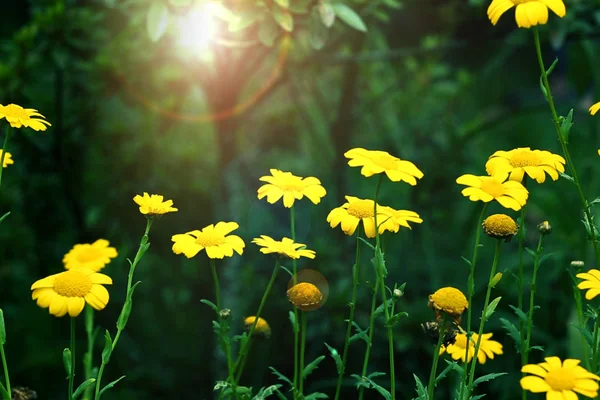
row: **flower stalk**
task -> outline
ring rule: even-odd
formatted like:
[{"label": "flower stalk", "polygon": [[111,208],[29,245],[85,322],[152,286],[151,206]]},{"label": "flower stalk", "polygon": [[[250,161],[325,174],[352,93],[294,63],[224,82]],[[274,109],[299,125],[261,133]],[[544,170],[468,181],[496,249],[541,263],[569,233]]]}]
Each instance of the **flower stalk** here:
[{"label": "flower stalk", "polygon": [[[299,371],[299,354],[298,350],[299,346],[299,331],[294,327],[292,327],[294,335],[294,377],[293,381],[294,399],[299,398],[299,393],[297,392],[299,376],[300,372]],[[295,227],[295,208],[293,204],[290,208],[290,222],[291,238],[294,243],[296,238]],[[292,259],[292,279],[293,285],[297,285],[297,263],[295,259]],[[293,306],[293,310],[296,323],[297,324],[299,320],[299,314],[297,308]]]},{"label": "flower stalk", "polygon": [[71,359],[70,361],[69,376],[69,380],[68,399],[66,400],[71,400],[73,395],[74,382],[75,370],[75,322],[76,318],[70,316],[70,355]]},{"label": "flower stalk", "polygon": [[3,142],[2,154],[0,158],[0,188],[1,186],[2,176],[4,168],[4,162],[7,152],[7,148],[11,131],[10,129],[10,125],[7,125],[5,131],[4,144]]}]

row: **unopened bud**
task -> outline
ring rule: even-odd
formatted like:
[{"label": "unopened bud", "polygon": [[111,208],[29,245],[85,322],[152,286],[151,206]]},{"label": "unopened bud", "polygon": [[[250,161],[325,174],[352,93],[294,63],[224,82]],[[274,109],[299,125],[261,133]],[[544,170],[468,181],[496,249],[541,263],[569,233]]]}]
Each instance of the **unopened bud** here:
[{"label": "unopened bud", "polygon": [[547,235],[551,233],[552,232],[552,228],[549,222],[547,221],[543,221],[543,222],[537,225],[538,230],[540,234],[545,235]]},{"label": "unopened bud", "polygon": [[584,262],[579,260],[573,260],[575,261],[571,261],[571,267],[573,267],[576,271],[580,271],[582,270],[584,266]]},{"label": "unopened bud", "polygon": [[503,273],[499,272],[495,274],[495,275],[492,279],[490,283],[490,285],[492,288],[496,286],[497,282],[498,284],[502,278]]},{"label": "unopened bud", "polygon": [[403,292],[399,289],[394,289],[393,291],[393,295],[395,298],[399,298],[403,296]]},{"label": "unopened bud", "polygon": [[226,319],[230,318],[231,314],[231,310],[227,308],[223,309],[222,309],[219,314],[222,319]]}]

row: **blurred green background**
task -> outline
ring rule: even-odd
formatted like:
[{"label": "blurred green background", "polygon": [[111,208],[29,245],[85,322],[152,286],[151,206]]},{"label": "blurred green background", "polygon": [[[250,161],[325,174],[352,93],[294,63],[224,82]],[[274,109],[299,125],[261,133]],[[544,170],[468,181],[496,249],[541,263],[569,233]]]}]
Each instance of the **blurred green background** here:
[{"label": "blurred green background", "polygon": [[[105,383],[127,374],[106,399],[211,399],[214,382],[226,378],[225,359],[216,346],[211,326],[213,312],[199,300],[215,298],[208,262],[202,254],[190,260],[172,253],[170,236],[221,221],[237,221],[247,246],[243,256],[218,262],[225,306],[232,309],[235,327],[241,333],[243,317],[254,313],[275,263],[249,242],[258,235],[289,236],[289,210],[257,200],[258,178],[274,168],[320,178],[329,193],[318,206],[304,200],[297,203],[297,240],[317,251],[317,259],[298,264],[322,272],[331,284],[327,305],[309,315],[307,361],[327,352],[324,341],[341,351],[351,291],[354,240],[326,224],[327,213],[344,202],[344,196],[373,197],[376,182],[347,167],[342,153],[354,146],[384,150],[418,165],[425,175],[416,187],[385,182],[380,203],[418,212],[425,222],[385,239],[389,284],[407,282],[400,307],[411,315],[395,327],[397,398],[415,397],[413,373],[425,381],[429,373],[432,345],[419,326],[434,317],[427,305],[428,295],[441,286],[453,285],[466,291],[467,266],[460,258],[471,254],[476,220],[482,206],[463,197],[454,179],[465,173],[485,174],[484,163],[494,151],[526,146],[561,153],[548,109],[539,87],[532,31],[515,28],[513,9],[494,28],[486,17],[487,1],[379,0],[345,2],[363,18],[369,32],[359,32],[338,19],[329,29],[320,20],[317,1],[292,0],[293,30],[285,16],[268,14],[276,5],[268,1],[230,0],[222,5],[240,20],[229,33],[227,15],[213,16],[216,33],[200,52],[177,45],[177,24],[196,4],[188,0],[0,1],[0,104],[14,103],[40,110],[53,125],[45,133],[21,128],[12,138],[9,149],[15,162],[3,175],[0,210],[13,212],[0,229],[0,307],[4,310],[8,337],[7,352],[12,384],[36,389],[40,399],[62,399],[67,385],[61,362],[62,349],[68,346],[68,319],[54,317],[30,299],[30,285],[37,279],[62,270],[62,256],[75,244],[107,238],[120,254],[104,271],[114,278],[109,306],[97,315],[97,323],[112,332],[124,299],[129,257],[133,257],[146,223],[131,198],[144,191],[165,194],[181,211],[163,217],[152,226],[151,247],[135,273],[142,282],[136,292],[131,320],[105,373]],[[560,114],[575,109],[570,147],[588,198],[599,196],[598,157],[600,118],[591,118],[586,109],[600,98],[600,1],[570,0],[563,20],[552,14],[541,32],[546,62],[560,58],[550,80]],[[572,260],[592,261],[581,220],[581,207],[574,186],[565,179],[530,185],[526,246],[537,244],[536,224],[548,219],[554,228],[544,250],[555,253],[540,271],[533,343],[545,347],[545,355],[579,356],[580,344],[570,325],[575,315],[568,266]],[[509,372],[482,388],[493,400],[519,397],[520,358],[498,318],[516,319],[508,304],[516,304],[515,277],[517,240],[505,245],[500,267],[505,275],[494,293],[503,300],[487,327],[504,346],[504,354],[485,364],[479,372]],[[291,376],[293,355],[286,292],[288,278],[281,274],[264,313],[274,332],[270,340],[254,344],[242,383],[256,388],[278,382],[267,366]],[[306,390],[333,394],[337,377],[333,360],[328,356],[309,379]],[[363,252],[357,323],[367,327],[372,272],[367,251]],[[494,241],[484,237],[473,309],[476,317],[482,305]],[[388,370],[386,336],[380,320],[368,372]],[[351,347],[347,373],[360,373],[365,343],[357,341]],[[453,376],[439,387],[439,399],[451,397]],[[357,398],[352,379],[346,380],[342,399]],[[80,356],[85,346],[82,317],[78,327]],[[530,357],[535,363],[543,358],[539,351]],[[494,204],[489,213],[507,211]],[[97,342],[96,363],[103,343]],[[366,398],[380,398],[374,390]]]}]

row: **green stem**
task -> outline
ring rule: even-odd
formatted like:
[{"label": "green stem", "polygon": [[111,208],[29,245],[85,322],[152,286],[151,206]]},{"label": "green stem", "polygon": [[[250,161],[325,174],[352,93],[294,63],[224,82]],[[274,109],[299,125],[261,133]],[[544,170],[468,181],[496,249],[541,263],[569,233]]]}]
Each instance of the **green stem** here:
[{"label": "green stem", "polygon": [[[478,358],[478,354],[482,338],[484,326],[488,318],[487,313],[493,286],[492,283],[495,276],[499,261],[501,244],[502,240],[498,239],[496,243],[493,262],[487,287],[485,300],[478,331],[478,337],[474,349],[474,353],[469,374],[469,382],[467,392],[467,399],[471,394],[473,389],[472,385],[474,380],[475,372]],[[470,341],[467,341],[468,345],[466,346],[467,350],[470,346]]]},{"label": "green stem", "polygon": [[220,294],[220,286],[215,263],[214,259],[211,258],[210,261],[211,270],[215,289],[215,301],[217,308],[219,315],[222,309],[221,307]]},{"label": "green stem", "polygon": [[[579,325],[582,329],[586,329],[586,320],[584,316],[581,292],[577,287],[577,284],[575,284],[573,294],[574,292],[574,297],[577,313]],[[583,359],[587,370],[591,370],[591,366],[590,359],[588,351],[588,343],[586,338],[581,333],[581,338],[583,345]]]},{"label": "green stem", "polygon": [[[130,266],[128,277],[126,296],[126,300],[121,311],[117,325],[117,332],[112,342],[110,354],[114,351],[122,333],[125,328],[131,311],[132,303],[131,304],[134,289],[133,280],[134,273],[138,263],[142,258],[149,247],[149,234],[153,221],[153,217],[148,217],[144,234],[141,239],[139,247],[133,261]],[[95,388],[94,400],[100,400],[100,395],[99,395],[102,377],[105,368],[108,363],[103,357],[98,373]]]},{"label": "green stem", "polygon": [[[293,328],[294,332],[294,371],[293,388],[294,392],[293,397],[295,400],[298,397],[296,389],[298,386],[299,372],[298,368],[299,358],[298,350],[299,346],[299,334],[298,329]],[[291,238],[294,243],[295,241],[296,234],[295,231],[295,208],[293,204],[290,210],[290,220]],[[293,259],[292,262],[293,269],[292,270],[293,275],[292,278],[293,285],[296,285],[297,281],[297,264],[296,259]],[[299,313],[297,308],[293,307],[296,324],[298,324],[299,318],[298,319]]]},{"label": "green stem", "polygon": [[275,281],[280,268],[280,264],[279,260],[277,260],[270,280],[264,293],[262,298],[258,309],[255,315],[255,320],[250,329],[247,338],[244,342],[240,350],[240,354],[235,364],[234,368],[234,372],[237,371],[237,375],[234,382],[237,383],[241,377],[245,363],[246,359],[253,337],[254,332],[262,312],[264,305],[265,305],[270,292]]},{"label": "green stem", "polygon": [[[472,258],[470,264],[470,273],[468,279],[468,289],[467,300],[469,306],[467,310],[466,341],[466,343],[469,343],[472,335],[471,329],[472,309],[472,301],[475,285],[475,269],[478,257],[478,253],[480,245],[480,241],[483,219],[488,207],[489,203],[485,203],[483,207],[476,226],[475,242],[474,245]],[[459,399],[463,399],[463,392],[467,382],[468,376],[468,365],[467,361],[468,357],[468,346],[466,346],[464,362],[463,361],[464,379],[463,384],[461,384]]]},{"label": "green stem", "polygon": [[[368,363],[369,361],[373,338],[376,306],[376,301],[378,293],[379,285],[379,281],[377,278],[375,287],[372,294],[370,316],[368,332],[368,336],[362,370],[361,377],[366,377],[367,375]],[[359,400],[363,400],[364,389],[365,387],[361,385],[359,391]]]},{"label": "green stem", "polygon": [[[522,311],[523,309],[524,287],[524,282],[523,278],[524,274],[523,252],[524,248],[525,224],[525,211],[526,205],[521,208],[520,217],[521,226],[519,228],[519,241],[518,256],[519,260],[518,279],[518,303],[517,308]],[[520,341],[521,364],[522,366],[526,365],[526,355],[525,357],[526,350],[524,346],[525,342],[525,325],[521,318],[519,320],[519,330],[521,342]],[[528,177],[524,176],[523,181],[523,186],[526,187]],[[525,400],[527,395],[527,391],[522,391],[523,395],[523,400]]]},{"label": "green stem", "polygon": [[301,399],[304,398],[303,393],[304,374],[303,373],[305,365],[305,350],[307,327],[307,317],[306,312],[302,311],[300,314],[301,322],[301,341],[300,352],[299,385],[299,395]]},{"label": "green stem", "polygon": [[594,323],[594,334],[592,344],[593,342],[593,348],[592,365],[595,371],[598,369],[598,364],[600,357],[600,327],[598,321],[598,317],[600,309],[596,309],[596,317]]},{"label": "green stem", "polygon": [[9,375],[7,363],[4,348],[4,344],[0,344],[0,356],[2,360],[2,364],[4,373],[6,388],[6,389],[9,395],[11,395],[11,389]]},{"label": "green stem", "polygon": [[445,332],[444,328],[446,324],[444,320],[438,325],[438,331],[439,335],[437,344],[434,351],[432,365],[430,373],[429,381],[427,386],[428,394],[428,400],[434,400],[435,385],[435,381],[437,373],[437,369],[440,352],[440,350]]},{"label": "green stem", "polygon": [[6,156],[7,148],[11,130],[10,129],[10,125],[6,126],[4,142],[2,149],[2,155],[0,158],[0,186],[1,184],[2,176],[4,168],[4,161]]},{"label": "green stem", "polygon": [[347,326],[342,357],[342,366],[338,378],[335,396],[335,400],[339,399],[347,358],[349,346],[349,340],[351,335],[356,305],[357,290],[359,282],[359,273],[360,251],[360,224],[356,233],[356,254],[355,263],[353,267],[353,280],[352,299],[350,305],[350,313]]},{"label": "green stem", "polygon": [[68,400],[72,399],[74,385],[75,365],[75,322],[76,318],[70,317],[70,340],[71,360],[71,364],[69,378],[69,383]]},{"label": "green stem", "polygon": [[543,84],[546,91],[546,97],[548,101],[552,115],[553,120],[565,159],[570,169],[572,177],[577,189],[583,208],[586,221],[589,227],[589,231],[596,259],[596,265],[600,265],[600,249],[596,240],[596,230],[590,210],[589,205],[584,194],[573,162],[566,141],[561,132],[561,124],[553,99],[551,90],[548,79],[548,75],[544,65],[541,48],[539,33],[536,25],[533,29],[537,57],[541,72]]},{"label": "green stem", "polygon": [[[95,340],[94,325],[94,309],[90,306],[86,304],[85,309],[85,327],[87,339],[87,351],[83,358],[84,371],[85,379],[87,380],[93,377],[92,375],[93,363],[93,352]],[[90,386],[85,390],[83,400],[89,400],[92,395],[93,386]]]}]

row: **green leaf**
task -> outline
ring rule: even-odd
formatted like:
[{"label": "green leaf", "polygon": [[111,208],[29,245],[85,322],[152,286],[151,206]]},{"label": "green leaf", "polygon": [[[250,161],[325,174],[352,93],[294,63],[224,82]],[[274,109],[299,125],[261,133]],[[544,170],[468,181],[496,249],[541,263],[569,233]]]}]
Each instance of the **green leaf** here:
[{"label": "green leaf", "polygon": [[365,343],[368,343],[368,334],[367,336],[368,329],[363,330],[360,327],[357,323],[353,321],[352,326],[356,329],[357,333],[350,337],[349,341],[349,345],[350,344],[359,339],[361,339],[365,341]]},{"label": "green leaf", "polygon": [[356,382],[355,384],[357,389],[361,387],[369,388],[370,386],[367,380],[365,379],[363,379],[363,377],[357,374],[352,374],[349,376],[353,378],[357,381]]},{"label": "green leaf", "polygon": [[[549,101],[548,94],[543,81],[543,76],[544,75],[540,76],[539,82],[541,90],[545,97],[547,101]],[[555,59],[554,61],[546,72],[546,75],[549,77],[551,73],[557,64],[559,59]]]},{"label": "green leaf", "polygon": [[507,373],[506,372],[502,372],[500,373],[492,373],[484,375],[476,379],[473,383],[473,387],[474,387],[481,383],[490,381],[500,376],[507,375]]},{"label": "green leaf", "polygon": [[276,385],[272,385],[265,388],[261,388],[257,394],[251,399],[253,400],[263,400],[270,396],[278,391],[278,389],[282,387],[281,383]]},{"label": "green leaf", "polygon": [[319,50],[323,48],[327,40],[329,35],[329,31],[326,26],[322,22],[321,17],[318,10],[318,6],[313,7],[309,21],[309,25],[310,41],[311,45],[315,50]]},{"label": "green leaf", "polygon": [[1,382],[0,383],[0,397],[4,400],[10,400],[13,398],[9,394],[7,390]]},{"label": "green leaf", "polygon": [[146,16],[146,23],[147,33],[149,38],[152,42],[156,42],[163,36],[166,31],[168,24],[169,14],[167,6],[162,2],[154,2],[150,7]]},{"label": "green leaf", "polygon": [[120,331],[124,329],[128,321],[131,312],[132,306],[132,298],[136,287],[142,282],[138,281],[131,288],[128,292],[126,296],[126,300],[117,321],[117,327]]},{"label": "green leaf", "polygon": [[546,254],[542,256],[541,256],[538,262],[538,266],[540,265],[549,258],[555,255],[555,253],[548,253],[550,254]]},{"label": "green leaf", "polygon": [[316,392],[309,395],[305,396],[304,395],[304,400],[326,399],[330,398],[326,394],[318,392]]},{"label": "green leaf", "polygon": [[471,261],[466,258],[463,256],[461,256],[461,259],[466,262],[469,267],[471,266]]},{"label": "green leaf", "polygon": [[593,347],[593,338],[589,331],[584,327],[579,326],[581,325],[571,324],[574,327],[581,333],[583,337],[586,341],[590,347]]},{"label": "green leaf", "polygon": [[265,46],[270,47],[274,46],[275,41],[279,34],[279,30],[277,26],[274,21],[270,18],[265,18],[259,25],[259,31],[258,33],[259,39]]},{"label": "green leaf", "polygon": [[76,389],[71,398],[72,400],[76,400],[85,390],[96,382],[96,378],[91,378],[78,385],[80,386]]},{"label": "green leaf", "polygon": [[294,311],[289,311],[289,318],[294,332],[299,332],[299,329]]},{"label": "green leaf", "polygon": [[463,368],[456,363],[455,361],[451,361],[445,360],[448,364],[446,368],[436,377],[435,382],[436,386],[439,381],[441,381],[450,371],[454,370],[458,372],[460,377],[460,374],[462,374]]},{"label": "green leaf", "polygon": [[335,15],[351,27],[357,30],[362,32],[366,32],[367,28],[360,16],[356,12],[346,5],[342,3],[336,3],[332,5]]},{"label": "green leaf", "polygon": [[6,342],[6,334],[5,323],[2,309],[0,309],[0,345],[4,345]]},{"label": "green leaf", "polygon": [[1,218],[0,216],[0,223],[4,221],[4,219],[8,217],[9,216],[11,212],[9,212],[5,213]]},{"label": "green leaf", "polygon": [[509,321],[503,318],[499,318],[504,328],[508,333],[514,341],[518,353],[521,346],[521,339],[520,334],[516,327]]},{"label": "green leaf", "polygon": [[293,388],[293,384],[291,380],[281,373],[274,368],[273,367],[269,367],[269,368],[276,377],[277,375],[277,378],[286,382]]},{"label": "green leaf", "polygon": [[484,320],[485,321],[487,321],[493,314],[501,299],[501,297],[497,297],[490,303],[485,311]]},{"label": "green leaf", "polygon": [[279,7],[273,7],[272,11],[272,15],[274,19],[281,28],[288,32],[293,32],[294,23],[292,14],[288,11]]},{"label": "green leaf", "polygon": [[105,343],[104,348],[102,352],[102,361],[104,364],[108,364],[112,351],[112,340],[110,334],[108,330],[106,330],[105,333]]},{"label": "green leaf", "polygon": [[276,3],[280,6],[286,9],[290,8],[289,7],[289,0],[275,0],[275,4]]},{"label": "green leaf", "polygon": [[226,22],[230,22],[236,18],[236,16],[220,2],[208,2],[203,5],[209,13],[222,20]]},{"label": "green leaf", "polygon": [[570,131],[573,125],[572,118],[573,120],[573,109],[571,109],[568,114],[567,117],[559,117],[560,123],[560,132],[566,143],[568,144],[568,142]]},{"label": "green leaf", "polygon": [[99,392],[98,398],[99,400],[103,393],[112,388],[120,381],[125,378],[125,376],[121,376],[121,377],[113,381],[108,384]]},{"label": "green leaf", "polygon": [[241,12],[234,17],[229,23],[228,28],[230,32],[237,32],[242,31],[247,28],[251,26],[260,18],[261,14],[255,10],[245,11]]},{"label": "green leaf", "polygon": [[304,367],[304,369],[302,373],[302,378],[304,379],[312,373],[325,358],[325,356],[321,355]]},{"label": "green leaf", "polygon": [[521,322],[526,323],[528,322],[528,315],[524,313],[524,312],[517,307],[512,305],[509,305],[509,306],[515,313],[518,317]]},{"label": "green leaf", "polygon": [[539,351],[544,352],[545,349],[541,346],[532,346],[529,348],[529,352],[533,351],[531,350],[535,350]]},{"label": "green leaf", "polygon": [[387,322],[386,320],[386,327],[392,327],[396,325],[402,317],[408,317],[408,313],[406,312],[401,312],[391,317],[390,318]]},{"label": "green leaf", "polygon": [[215,313],[219,313],[218,307],[212,302],[206,299],[201,299],[200,302],[207,305],[212,308],[215,312]]},{"label": "green leaf", "polygon": [[294,13],[299,14],[304,14],[308,12],[308,8],[313,2],[313,0],[293,0],[289,6],[289,10]]},{"label": "green leaf", "polygon": [[324,26],[328,28],[332,27],[335,21],[335,15],[336,17],[335,11],[331,4],[327,2],[323,2],[318,6],[319,17],[320,15],[320,20]]},{"label": "green leaf", "polygon": [[570,176],[564,173],[560,172],[559,173],[560,177],[565,179],[573,183],[575,183],[574,179]]},{"label": "green leaf", "polygon": [[413,374],[416,384],[416,390],[419,397],[417,398],[420,400],[428,400],[429,398],[428,393],[422,382],[420,380],[417,375]]},{"label": "green leaf", "polygon": [[335,362],[338,375],[341,375],[343,372],[343,368],[344,368],[342,359],[336,349],[332,347],[326,343],[324,343],[328,349],[332,358],[333,358]]},{"label": "green leaf", "polygon": [[63,364],[68,377],[70,377],[72,369],[71,358],[71,351],[68,347],[63,350]]},{"label": "green leaf", "polygon": [[381,386],[375,383],[374,381],[367,377],[366,379],[371,384],[370,388],[373,388],[387,400],[391,400],[393,398],[392,397],[389,391]]}]

